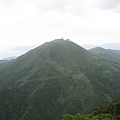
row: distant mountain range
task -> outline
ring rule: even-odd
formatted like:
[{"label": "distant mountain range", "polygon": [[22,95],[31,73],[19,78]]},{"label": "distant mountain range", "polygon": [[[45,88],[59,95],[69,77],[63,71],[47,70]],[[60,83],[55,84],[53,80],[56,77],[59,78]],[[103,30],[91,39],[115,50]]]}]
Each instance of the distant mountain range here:
[{"label": "distant mountain range", "polygon": [[88,50],[96,47],[101,47],[105,49],[111,49],[116,50],[120,50],[120,43],[105,43],[107,44],[97,45],[93,45],[89,44],[83,45],[81,46]]},{"label": "distant mountain range", "polygon": [[13,60],[17,58],[17,56],[10,56],[12,57],[5,58],[3,59],[8,61],[10,60]]},{"label": "distant mountain range", "polygon": [[82,114],[87,112],[98,106],[99,106],[106,102],[109,102],[120,96],[120,64],[111,60],[95,55],[87,50],[76,44],[71,41],[61,39],[57,39],[50,42],[45,43],[42,45],[11,61],[0,65],[0,120],[60,120],[63,114],[67,113],[72,114],[80,113]]},{"label": "distant mountain range", "polygon": [[24,54],[30,50],[35,48],[36,47],[38,46],[36,45],[31,45],[29,46],[20,46],[15,48],[7,49],[3,51],[0,51],[0,59],[5,60],[6,58],[10,58],[11,60],[11,57],[16,56],[17,56],[17,57],[22,55],[23,54]]}]

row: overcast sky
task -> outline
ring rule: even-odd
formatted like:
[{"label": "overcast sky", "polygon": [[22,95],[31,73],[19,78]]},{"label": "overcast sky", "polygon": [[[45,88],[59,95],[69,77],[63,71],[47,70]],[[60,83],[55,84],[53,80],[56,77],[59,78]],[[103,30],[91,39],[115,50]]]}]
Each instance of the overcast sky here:
[{"label": "overcast sky", "polygon": [[15,48],[19,46],[25,46],[40,45],[45,42],[53,40],[57,38],[72,39],[70,40],[80,45],[87,44],[93,44],[97,45],[107,43],[120,43],[120,0],[0,0],[0,58],[4,56],[5,58],[5,50],[8,50],[8,54],[10,49]]}]

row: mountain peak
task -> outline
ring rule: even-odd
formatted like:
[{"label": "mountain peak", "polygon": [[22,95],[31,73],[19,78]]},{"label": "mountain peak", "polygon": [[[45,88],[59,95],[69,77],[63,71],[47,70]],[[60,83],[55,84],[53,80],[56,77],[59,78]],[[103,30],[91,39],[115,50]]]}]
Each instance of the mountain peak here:
[{"label": "mountain peak", "polygon": [[68,39],[60,38],[62,39],[55,39],[52,41],[50,42],[58,42],[56,43],[65,42],[70,42],[72,40]]},{"label": "mountain peak", "polygon": [[106,50],[104,48],[100,47],[96,47],[91,49],[89,50]]}]

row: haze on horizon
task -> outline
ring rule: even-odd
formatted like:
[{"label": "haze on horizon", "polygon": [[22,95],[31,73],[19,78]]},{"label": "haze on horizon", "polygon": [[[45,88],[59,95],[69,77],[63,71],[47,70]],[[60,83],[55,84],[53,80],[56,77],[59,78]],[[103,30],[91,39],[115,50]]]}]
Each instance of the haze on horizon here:
[{"label": "haze on horizon", "polygon": [[26,47],[29,51],[29,47],[33,48],[44,43],[55,39],[64,37],[66,39],[70,39],[74,42],[80,45],[86,44],[101,45],[99,44],[110,43],[120,43],[120,0],[58,0],[45,0],[47,1],[41,0],[0,0],[0,17],[1,15],[0,24],[0,58],[3,58],[9,56],[16,55],[20,55],[21,53],[20,46]]}]

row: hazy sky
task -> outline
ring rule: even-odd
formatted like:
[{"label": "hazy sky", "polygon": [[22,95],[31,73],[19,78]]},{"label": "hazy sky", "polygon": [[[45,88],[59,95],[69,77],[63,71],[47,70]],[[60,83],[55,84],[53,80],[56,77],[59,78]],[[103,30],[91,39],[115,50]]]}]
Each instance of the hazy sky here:
[{"label": "hazy sky", "polygon": [[24,46],[39,45],[47,41],[50,41],[57,38],[62,38],[62,37],[66,39],[68,38],[72,40],[74,42],[80,44],[78,45],[87,44],[92,44],[115,43],[120,43],[120,0],[0,0],[0,55],[2,55],[7,49],[9,54],[9,49],[20,46]]}]

